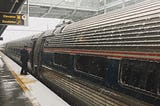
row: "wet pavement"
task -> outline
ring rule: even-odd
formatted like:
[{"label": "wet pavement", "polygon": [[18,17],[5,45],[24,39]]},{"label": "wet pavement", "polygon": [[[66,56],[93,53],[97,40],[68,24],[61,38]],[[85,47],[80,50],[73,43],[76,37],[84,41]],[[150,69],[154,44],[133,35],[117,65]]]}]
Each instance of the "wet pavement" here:
[{"label": "wet pavement", "polygon": [[26,97],[24,92],[17,82],[16,80],[11,73],[4,64],[4,68],[1,68],[0,66],[0,106],[33,106],[30,100]]},{"label": "wet pavement", "polygon": [[[35,78],[30,74],[26,75],[20,75],[21,67],[5,55],[1,52],[0,53],[0,106],[70,106],[70,105],[48,88],[42,83]],[[5,69],[2,69],[3,65],[4,66]],[[5,63],[5,66],[4,64],[2,63]]]}]

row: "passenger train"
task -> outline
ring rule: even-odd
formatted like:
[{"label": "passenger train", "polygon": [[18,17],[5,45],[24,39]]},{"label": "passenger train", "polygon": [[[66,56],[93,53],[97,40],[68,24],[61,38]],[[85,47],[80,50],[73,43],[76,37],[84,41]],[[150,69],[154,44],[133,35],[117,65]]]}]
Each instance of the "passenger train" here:
[{"label": "passenger train", "polygon": [[[89,105],[96,105],[94,95],[102,94],[110,96],[111,94],[112,96],[109,100],[113,103],[123,106],[127,105],[132,106],[160,106],[160,1],[156,0],[150,2],[147,0],[145,2],[119,10],[82,20],[78,22],[60,24],[53,30],[44,32],[40,34],[13,41],[6,43],[4,53],[20,64],[20,51],[26,44],[30,53],[30,60],[28,64],[28,68],[33,75],[38,76],[42,80],[44,79],[52,84],[63,90],[67,94],[76,98]],[[81,85],[77,85],[74,87],[66,88],[71,83],[62,83],[68,80],[75,81],[79,84],[87,86],[93,89],[86,91],[80,87],[73,92],[71,89]],[[59,76],[66,76],[68,79],[61,81],[61,83],[54,78],[55,73]],[[80,94],[86,93],[94,89],[96,93],[91,93],[93,96],[86,95],[89,97],[80,96]],[[90,100],[94,100],[94,104],[89,104]],[[107,97],[104,98],[105,103],[100,105],[105,105]]]}]

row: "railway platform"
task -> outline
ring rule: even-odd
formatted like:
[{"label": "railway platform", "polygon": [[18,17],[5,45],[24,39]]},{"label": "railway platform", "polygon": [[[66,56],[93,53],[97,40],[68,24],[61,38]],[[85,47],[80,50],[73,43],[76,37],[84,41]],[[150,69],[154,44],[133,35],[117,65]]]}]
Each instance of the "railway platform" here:
[{"label": "railway platform", "polygon": [[30,74],[26,75],[20,75],[20,73],[21,67],[14,62],[9,58],[1,52],[0,53],[0,106],[69,106],[69,104],[68,104],[53,92],[31,75]]}]

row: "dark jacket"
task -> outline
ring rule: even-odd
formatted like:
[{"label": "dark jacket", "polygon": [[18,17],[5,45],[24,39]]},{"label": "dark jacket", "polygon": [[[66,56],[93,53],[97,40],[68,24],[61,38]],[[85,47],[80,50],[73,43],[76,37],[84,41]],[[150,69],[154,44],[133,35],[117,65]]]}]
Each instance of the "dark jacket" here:
[{"label": "dark jacket", "polygon": [[25,49],[23,49],[20,51],[21,55],[20,60],[23,62],[28,62],[29,58],[29,54],[27,50]]}]

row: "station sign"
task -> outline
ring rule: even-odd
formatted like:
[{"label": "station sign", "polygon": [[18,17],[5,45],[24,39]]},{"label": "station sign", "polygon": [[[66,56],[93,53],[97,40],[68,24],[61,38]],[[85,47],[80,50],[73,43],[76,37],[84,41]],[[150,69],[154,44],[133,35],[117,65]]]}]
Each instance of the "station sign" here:
[{"label": "station sign", "polygon": [[21,14],[7,13],[1,13],[0,11],[0,25],[27,25],[27,16],[25,14]]}]

